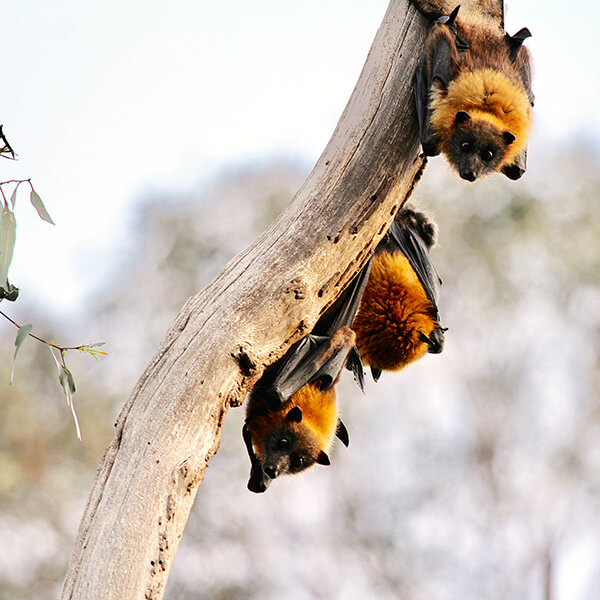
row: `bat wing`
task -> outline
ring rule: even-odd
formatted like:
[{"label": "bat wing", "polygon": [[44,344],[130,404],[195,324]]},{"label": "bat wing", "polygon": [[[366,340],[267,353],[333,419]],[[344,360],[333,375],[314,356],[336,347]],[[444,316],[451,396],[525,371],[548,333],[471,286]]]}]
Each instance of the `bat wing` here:
[{"label": "bat wing", "polygon": [[[532,88],[531,66],[528,52],[522,45],[525,39],[532,36],[530,32],[527,28],[523,28],[513,36],[506,34],[506,40],[509,46],[510,54],[511,59],[516,66],[530,103],[533,107],[535,98]],[[503,174],[512,180],[517,180],[523,175],[526,169],[527,161],[527,148],[525,148],[512,164],[505,166],[502,170]]]},{"label": "bat wing", "polygon": [[336,436],[347,448],[349,445],[349,435],[347,429],[341,419],[338,419],[336,430]]},{"label": "bat wing", "polygon": [[415,72],[413,83],[414,94],[419,130],[420,141],[423,149],[423,153],[427,156],[437,156],[440,152],[440,144],[430,123],[431,112],[429,108],[430,79],[427,75],[427,71],[424,58],[420,62]]},{"label": "bat wing", "polygon": [[364,394],[364,368],[360,354],[357,347],[355,345],[350,351],[348,355],[346,364],[346,368],[352,372],[355,381],[360,388]]},{"label": "bat wing", "polygon": [[270,481],[268,477],[265,477],[261,464],[256,455],[253,448],[251,434],[246,423],[244,425],[242,431],[242,435],[251,463],[251,471],[248,483],[248,489],[256,493],[265,492]]},{"label": "bat wing", "polygon": [[327,347],[328,337],[309,334],[291,347],[281,360],[277,370],[270,383],[265,390],[268,404],[272,407],[280,406],[313,377],[318,370],[317,360]]},{"label": "bat wing", "polygon": [[339,329],[345,326],[350,327],[354,321],[356,314],[358,311],[364,290],[367,284],[372,262],[371,258],[366,265],[345,289],[335,302],[321,317],[312,332],[317,335],[332,335]]},{"label": "bat wing", "polygon": [[347,357],[355,342],[355,333],[348,327],[342,327],[332,336],[319,336],[310,334],[297,343],[282,361],[280,368],[275,375],[271,384],[265,391],[265,395],[268,405],[272,408],[276,408],[285,402],[305,384],[318,382],[320,388],[324,390],[332,386],[338,378],[346,363]]},{"label": "bat wing", "polygon": [[[336,382],[348,359],[348,355],[354,347],[355,335],[350,328],[358,310],[362,296],[368,280],[371,264],[371,259],[357,276],[347,287],[336,301],[322,316],[311,333],[294,345],[257,385],[256,389],[263,393],[269,408],[278,408],[307,383],[317,383],[322,390],[328,389]],[[353,351],[352,369],[358,379],[362,373],[358,373],[359,365],[362,372],[362,363]]]},{"label": "bat wing", "polygon": [[437,316],[437,304],[439,297],[439,288],[441,281],[437,272],[430,260],[429,255],[428,248],[417,233],[410,227],[402,225],[395,221],[392,225],[389,232],[391,240],[406,257],[417,276],[427,296],[435,310]]},{"label": "bat wing", "polygon": [[[314,331],[317,333],[321,332],[330,336],[343,327],[351,327],[358,311],[362,297],[368,281],[372,263],[371,258],[357,276],[348,286],[341,295],[319,321]],[[363,392],[364,390],[364,371],[362,361],[358,349],[354,345],[347,355],[345,365],[353,374],[355,380]],[[336,381],[343,366],[338,370],[339,362],[341,355],[337,355],[333,360],[326,364],[319,374],[322,386],[326,389]]]},{"label": "bat wing", "polygon": [[419,128],[420,139],[424,154],[428,156],[438,155],[441,151],[439,141],[431,125],[430,97],[432,86],[436,85],[446,89],[454,75],[451,58],[451,49],[447,38],[440,36],[429,57],[423,56],[415,72],[413,84]]}]

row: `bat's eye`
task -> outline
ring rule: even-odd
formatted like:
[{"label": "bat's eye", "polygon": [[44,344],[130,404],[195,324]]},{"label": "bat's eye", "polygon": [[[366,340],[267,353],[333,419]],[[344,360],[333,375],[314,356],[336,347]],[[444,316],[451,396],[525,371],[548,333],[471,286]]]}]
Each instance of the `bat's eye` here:
[{"label": "bat's eye", "polygon": [[472,144],[469,142],[462,142],[460,148],[461,146],[461,151],[464,153],[468,153],[470,152],[472,148]]},{"label": "bat's eye", "polygon": [[283,450],[284,450],[289,447],[289,445],[290,443],[288,438],[284,437],[278,441],[278,449]]},{"label": "bat's eye", "polygon": [[490,148],[483,150],[482,154],[481,152],[481,157],[484,162],[489,162],[493,159],[494,155],[494,153]]}]

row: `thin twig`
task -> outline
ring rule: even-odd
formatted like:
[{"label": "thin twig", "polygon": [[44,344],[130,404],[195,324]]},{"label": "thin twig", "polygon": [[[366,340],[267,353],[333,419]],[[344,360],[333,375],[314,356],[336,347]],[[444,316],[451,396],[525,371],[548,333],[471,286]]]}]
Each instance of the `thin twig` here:
[{"label": "thin twig", "polygon": [[0,181],[0,186],[3,185],[11,183],[15,183],[19,184],[27,182],[31,185],[31,178],[27,178],[29,179],[18,180],[16,179],[8,180],[1,182]]},{"label": "thin twig", "polygon": [[[63,353],[69,350],[80,350],[86,347],[86,344],[82,345],[70,347],[61,346],[55,343],[46,340],[32,333],[27,334],[36,340],[49,346],[55,348],[61,352],[61,358],[63,355]],[[0,311],[0,315],[1,315],[18,328],[22,327],[18,323],[11,318],[2,311]],[[64,363],[64,356],[63,358],[63,365]]]}]

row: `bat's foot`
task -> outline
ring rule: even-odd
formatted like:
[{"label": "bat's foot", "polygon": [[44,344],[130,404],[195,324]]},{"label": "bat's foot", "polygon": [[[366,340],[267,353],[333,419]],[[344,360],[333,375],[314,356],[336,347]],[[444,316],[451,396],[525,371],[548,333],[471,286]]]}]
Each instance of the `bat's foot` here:
[{"label": "bat's foot", "polygon": [[507,177],[512,180],[517,180],[521,178],[525,171],[526,170],[517,164],[512,164],[502,168],[502,173]]}]

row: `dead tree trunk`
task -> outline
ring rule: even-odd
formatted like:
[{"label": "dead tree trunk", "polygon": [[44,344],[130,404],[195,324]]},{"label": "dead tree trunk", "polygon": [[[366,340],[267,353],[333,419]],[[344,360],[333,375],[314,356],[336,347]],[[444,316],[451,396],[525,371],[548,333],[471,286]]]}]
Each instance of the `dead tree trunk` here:
[{"label": "dead tree trunk", "polygon": [[181,535],[207,464],[218,448],[221,424],[229,406],[238,406],[266,366],[281,356],[291,344],[309,332],[319,316],[368,259],[399,208],[409,196],[425,162],[418,157],[417,129],[412,97],[412,76],[422,49],[426,21],[407,0],[392,0],[354,91],[330,141],[313,170],[285,212],[252,245],[236,256],[213,282],[186,303],[156,354],[147,366],[116,422],[116,435],[102,458],[80,526],[61,598],[85,600],[161,598]]}]

